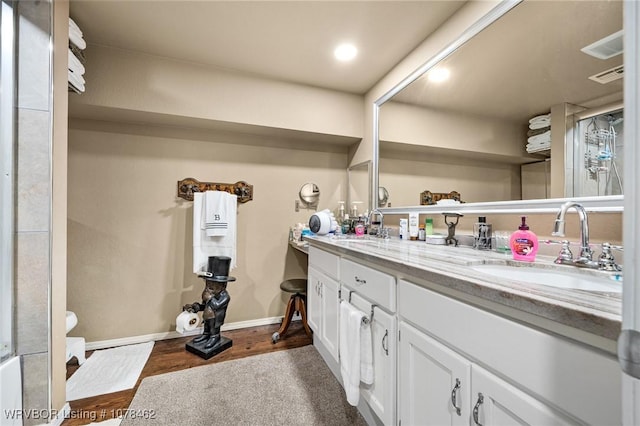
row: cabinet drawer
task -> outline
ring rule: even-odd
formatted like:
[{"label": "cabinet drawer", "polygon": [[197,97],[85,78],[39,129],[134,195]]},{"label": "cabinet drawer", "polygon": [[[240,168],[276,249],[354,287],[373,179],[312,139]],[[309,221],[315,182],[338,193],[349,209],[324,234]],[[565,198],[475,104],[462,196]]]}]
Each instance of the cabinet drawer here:
[{"label": "cabinet drawer", "polygon": [[351,289],[369,300],[375,304],[385,308],[388,312],[395,312],[396,308],[395,287],[395,278],[387,274],[342,258],[340,263],[341,277],[341,282]]},{"label": "cabinet drawer", "polygon": [[339,278],[339,256],[314,247],[309,247],[309,264],[318,270],[326,274],[330,277],[337,279]]}]

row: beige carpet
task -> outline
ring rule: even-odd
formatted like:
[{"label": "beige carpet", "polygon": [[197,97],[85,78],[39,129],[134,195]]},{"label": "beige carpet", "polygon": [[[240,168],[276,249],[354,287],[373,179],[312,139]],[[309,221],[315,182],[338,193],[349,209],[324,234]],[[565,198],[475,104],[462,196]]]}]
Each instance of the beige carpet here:
[{"label": "beige carpet", "polygon": [[142,382],[128,410],[129,416],[123,420],[122,426],[135,425],[285,425],[366,425],[357,410],[346,402],[343,389],[313,346],[309,346],[208,365],[146,378]]}]

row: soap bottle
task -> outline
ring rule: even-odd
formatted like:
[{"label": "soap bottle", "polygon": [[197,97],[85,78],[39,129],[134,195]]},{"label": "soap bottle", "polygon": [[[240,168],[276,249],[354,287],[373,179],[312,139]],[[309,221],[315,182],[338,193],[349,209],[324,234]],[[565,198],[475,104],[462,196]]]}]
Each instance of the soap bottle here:
[{"label": "soap bottle", "polygon": [[433,219],[431,218],[426,218],[425,221],[425,235],[433,235]]},{"label": "soap bottle", "polygon": [[526,223],[526,216],[521,217],[522,222],[517,231],[512,234],[510,238],[510,245],[514,260],[519,260],[533,262],[535,259],[536,254],[538,250],[538,239],[535,233],[529,230],[529,227]]},{"label": "soap bottle", "polygon": [[480,250],[490,250],[491,248],[492,228],[491,224],[486,224],[486,217],[479,217],[477,222],[474,225],[474,248]]}]

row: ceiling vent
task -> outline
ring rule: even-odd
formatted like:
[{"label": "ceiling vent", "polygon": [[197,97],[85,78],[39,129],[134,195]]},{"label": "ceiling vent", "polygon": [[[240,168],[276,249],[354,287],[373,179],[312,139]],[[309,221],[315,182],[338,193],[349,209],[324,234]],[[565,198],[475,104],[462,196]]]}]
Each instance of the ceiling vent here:
[{"label": "ceiling vent", "polygon": [[624,72],[623,64],[618,66],[610,69],[600,73],[594,75],[589,77],[589,79],[602,84],[606,84],[619,79],[623,78]]},{"label": "ceiling vent", "polygon": [[623,29],[591,44],[581,49],[581,51],[594,57],[605,60],[623,53]]}]

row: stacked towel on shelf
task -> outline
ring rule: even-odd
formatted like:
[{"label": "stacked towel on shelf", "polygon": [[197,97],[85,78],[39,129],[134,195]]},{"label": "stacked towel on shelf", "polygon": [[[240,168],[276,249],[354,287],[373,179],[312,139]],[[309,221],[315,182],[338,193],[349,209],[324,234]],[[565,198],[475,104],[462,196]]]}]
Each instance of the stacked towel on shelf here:
[{"label": "stacked towel on shelf", "polygon": [[83,33],[75,22],[69,17],[69,40],[68,79],[70,89],[78,93],[83,93],[85,90],[85,80],[83,76],[85,72],[84,59],[82,52],[86,47],[86,43],[83,37]]},{"label": "stacked towel on shelf", "polygon": [[535,116],[529,120],[529,130],[527,133],[528,138],[527,141],[526,149],[528,153],[532,153],[550,149],[551,147],[551,113]]}]

